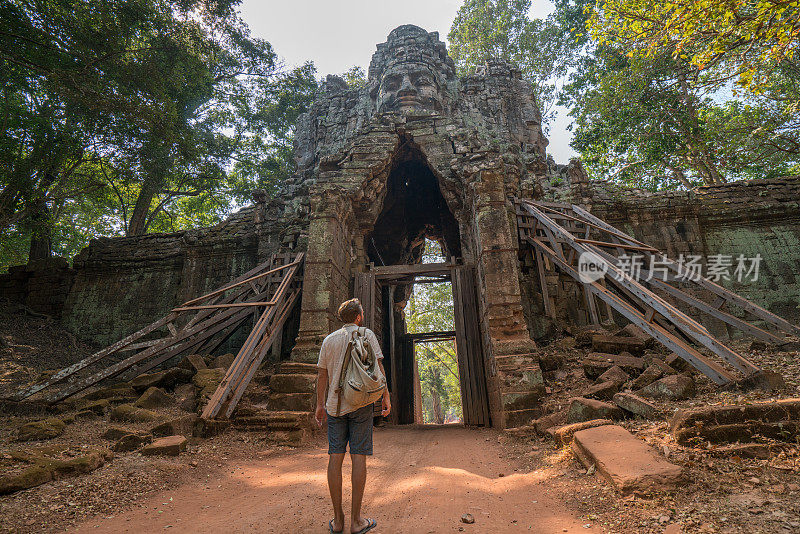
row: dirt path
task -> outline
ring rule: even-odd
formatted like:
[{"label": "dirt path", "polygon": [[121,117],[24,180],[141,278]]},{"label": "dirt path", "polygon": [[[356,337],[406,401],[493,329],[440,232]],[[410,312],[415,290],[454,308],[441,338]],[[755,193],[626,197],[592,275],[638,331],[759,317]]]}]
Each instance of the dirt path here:
[{"label": "dirt path", "polygon": [[[561,500],[547,494],[548,486],[542,474],[536,471],[524,473],[516,460],[508,460],[496,432],[452,428],[402,428],[376,429],[375,456],[368,461],[368,489],[364,504],[365,513],[380,523],[375,533],[431,533],[460,531],[479,533],[498,532],[587,532],[577,513],[570,510]],[[99,517],[80,525],[77,532],[153,532],[167,529],[172,532],[326,532],[330,511],[324,470],[327,454],[320,446],[270,453],[245,463],[231,462],[227,474],[194,481],[144,500],[141,507],[110,518]],[[459,519],[467,511],[475,517],[475,524],[465,525]],[[349,503],[349,475],[345,484],[345,500]],[[349,459],[344,466],[349,474]]]}]

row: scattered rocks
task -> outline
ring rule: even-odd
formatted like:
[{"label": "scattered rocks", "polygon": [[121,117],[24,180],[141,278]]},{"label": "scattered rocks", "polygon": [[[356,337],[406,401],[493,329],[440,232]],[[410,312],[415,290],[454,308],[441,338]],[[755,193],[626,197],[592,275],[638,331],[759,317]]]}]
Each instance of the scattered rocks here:
[{"label": "scattered rocks", "polygon": [[194,373],[207,368],[205,361],[201,355],[198,354],[186,355],[180,363],[179,362],[179,367],[190,371]]},{"label": "scattered rocks", "polygon": [[618,366],[627,373],[631,375],[637,376],[645,369],[645,364],[643,359],[629,355],[620,355],[592,352],[583,360],[582,364],[585,376],[591,380],[595,379],[614,366]]},{"label": "scattered rocks", "polygon": [[634,355],[641,355],[645,348],[644,342],[639,339],[632,337],[615,336],[599,334],[592,337],[592,346],[593,350],[603,353],[619,354],[623,352],[628,352]]},{"label": "scattered rocks", "polygon": [[154,456],[158,455],[163,456],[177,456],[186,449],[188,440],[183,436],[176,435],[159,438],[155,440],[141,449],[141,454],[147,456]]},{"label": "scattered rocks", "polygon": [[17,441],[39,441],[52,439],[62,434],[67,424],[59,418],[53,417],[24,424],[17,429]]},{"label": "scattered rocks", "polygon": [[151,422],[159,420],[160,418],[159,414],[149,410],[128,404],[121,404],[113,409],[110,415],[110,421],[116,421],[139,422]]},{"label": "scattered rocks", "polygon": [[[32,465],[19,472],[0,476],[0,495],[11,493],[43,484],[50,481],[91,472],[101,466],[113,456],[110,451],[103,449],[85,451],[79,448],[81,456],[75,456],[76,450],[68,450],[64,447],[49,447],[12,451],[7,455],[14,461]],[[63,459],[65,456],[70,459]]]},{"label": "scattered rocks", "polygon": [[152,440],[152,435],[148,434],[136,434],[132,433],[123,436],[113,445],[112,450],[115,452],[125,452],[137,450],[144,445],[150,443]]},{"label": "scattered rocks", "polygon": [[667,365],[676,370],[680,372],[693,372],[693,367],[689,363],[684,360],[677,354],[673,352],[668,355],[665,361]]},{"label": "scattered rocks", "polygon": [[101,438],[111,441],[116,441],[126,435],[136,433],[136,432],[122,427],[110,426],[101,436]]},{"label": "scattered rocks", "polygon": [[604,400],[609,400],[618,392],[619,388],[617,383],[610,381],[605,381],[590,386],[586,389],[580,392],[580,397],[593,398]]},{"label": "scattered rocks", "polygon": [[613,400],[615,404],[627,412],[645,419],[654,419],[658,414],[658,410],[656,406],[642,398],[634,394],[621,392],[614,395]]},{"label": "scattered rocks", "polygon": [[175,401],[182,410],[189,412],[195,412],[197,405],[197,391],[193,384],[182,384],[175,387],[174,393]]},{"label": "scattered rocks", "polygon": [[626,336],[634,338],[640,341],[647,347],[651,347],[655,342],[654,338],[648,334],[643,330],[635,324],[631,323],[626,326],[618,332],[617,336]]},{"label": "scattered rocks", "polygon": [[133,405],[139,408],[153,409],[170,407],[175,405],[175,401],[162,390],[156,387],[149,387]]},{"label": "scattered rocks", "polygon": [[597,382],[598,383],[609,381],[615,384],[619,387],[630,379],[630,377],[619,365],[614,365],[607,370],[598,377]]},{"label": "scattered rocks", "polygon": [[473,515],[469,513],[466,513],[461,516],[461,522],[467,524],[474,524],[475,520]]},{"label": "scattered rocks", "polygon": [[630,389],[635,390],[641,389],[649,385],[664,376],[665,372],[658,364],[651,364],[637,378],[633,380],[630,386]]},{"label": "scattered rocks", "polygon": [[621,419],[623,414],[621,410],[618,406],[597,400],[578,397],[572,399],[567,416],[567,423],[574,423],[598,419]]},{"label": "scattered rocks", "polygon": [[623,428],[616,425],[606,425],[576,432],[573,437],[572,449],[583,465],[588,468],[592,465],[596,465],[596,470],[619,491],[623,494],[647,495],[657,491],[673,491],[679,488],[684,480],[682,468],[669,462],[658,454],[655,450]]},{"label": "scattered rocks", "polygon": [[545,432],[552,427],[562,425],[566,423],[568,410],[562,410],[539,418],[533,421],[532,425],[538,434],[543,435]]},{"label": "scattered rocks", "polygon": [[219,368],[223,369],[227,371],[227,370],[233,362],[235,358],[235,355],[231,353],[226,353],[215,358],[213,365],[214,368]]},{"label": "scattered rocks", "polygon": [[727,443],[739,441],[752,441],[755,435],[792,442],[796,437],[800,428],[800,398],[782,400],[749,404],[721,406],[713,406],[677,411],[670,422],[672,433],[678,443],[687,445],[694,439],[701,439],[717,443]]},{"label": "scattered rocks", "polygon": [[694,381],[691,377],[684,375],[669,375],[658,380],[643,388],[637,392],[640,396],[652,398],[672,400],[680,400],[687,399],[694,395],[695,391],[695,385]]},{"label": "scattered rocks", "polygon": [[202,420],[197,416],[192,414],[179,417],[162,423],[151,428],[150,433],[156,437],[161,437],[179,435],[187,437],[198,436],[202,434]]},{"label": "scattered rocks", "polygon": [[52,472],[42,467],[36,467],[35,466],[26,469],[17,474],[0,476],[0,495],[5,495],[44,484],[52,480]]},{"label": "scattered rocks", "polygon": [[137,392],[126,383],[122,383],[102,388],[92,392],[81,398],[88,401],[107,400],[111,403],[115,403],[126,402],[134,399],[138,396]]},{"label": "scattered rocks", "polygon": [[152,387],[157,387],[169,390],[173,388],[176,384],[188,382],[192,378],[193,372],[183,368],[178,367],[174,367],[167,370],[155,373],[141,375],[131,380],[129,384],[136,392],[141,393]]}]

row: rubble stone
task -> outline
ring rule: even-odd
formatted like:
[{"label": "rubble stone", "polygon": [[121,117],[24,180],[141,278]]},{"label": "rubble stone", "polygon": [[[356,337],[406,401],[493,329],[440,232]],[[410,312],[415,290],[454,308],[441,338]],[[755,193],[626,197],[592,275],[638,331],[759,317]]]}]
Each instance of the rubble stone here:
[{"label": "rubble stone", "polygon": [[52,439],[62,434],[67,424],[59,418],[52,417],[46,419],[27,423],[20,426],[17,431],[17,441],[39,441]]},{"label": "rubble stone", "polygon": [[195,415],[186,415],[169,420],[155,426],[150,429],[150,433],[155,437],[161,437],[177,435],[182,435],[186,437],[198,436],[202,434],[200,426],[201,421],[199,417]]},{"label": "rubble stone", "polygon": [[592,465],[596,466],[596,471],[624,495],[631,494],[646,495],[662,491],[674,491],[680,488],[684,481],[684,477],[682,468],[667,461],[643,441],[637,438],[619,425],[605,425],[576,432],[573,437],[572,449],[583,465],[588,468]]},{"label": "rubble stone", "polygon": [[607,382],[611,382],[615,384],[619,387],[630,379],[630,377],[622,368],[617,365],[614,365],[598,377],[596,381],[598,383]]},{"label": "rubble stone", "polygon": [[691,377],[684,375],[669,375],[654,382],[638,391],[637,394],[644,397],[672,400],[680,400],[689,398],[695,394],[695,386],[694,381]]},{"label": "rubble stone", "polygon": [[181,409],[188,412],[194,412],[197,406],[197,390],[193,384],[183,384],[176,386],[174,391],[174,395],[176,402]]},{"label": "rubble stone", "polygon": [[215,358],[213,365],[214,368],[221,368],[227,370],[233,362],[235,358],[235,355],[231,353],[226,353]]},{"label": "rubble stone", "polygon": [[730,443],[738,441],[751,441],[755,435],[787,441],[794,441],[800,427],[800,399],[786,399],[776,401],[762,402],[744,405],[710,406],[676,411],[670,422],[673,435],[677,442],[686,445],[697,439],[709,441],[713,443]]},{"label": "rubble stone", "polygon": [[175,435],[160,438],[155,440],[141,449],[141,454],[145,456],[177,456],[182,452],[186,450],[187,444],[187,438],[181,435]]},{"label": "rubble stone", "polygon": [[651,364],[635,379],[634,379],[630,385],[630,389],[637,390],[644,388],[662,377],[665,373],[663,368],[656,364]]},{"label": "rubble stone", "polygon": [[610,400],[619,390],[619,385],[612,381],[604,381],[590,386],[586,389],[582,390],[579,395],[580,397],[593,398],[604,400]]},{"label": "rubble stone", "polygon": [[121,404],[114,408],[110,415],[110,421],[116,421],[139,422],[143,423],[156,421],[160,419],[160,415],[155,412],[128,404]]},{"label": "rubble stone", "polygon": [[604,335],[594,335],[592,338],[592,346],[593,350],[602,353],[619,354],[623,352],[628,352],[634,355],[641,355],[645,348],[644,342],[637,338],[631,337]]},{"label": "rubble stone", "polygon": [[138,434],[130,433],[132,434],[127,434],[118,439],[111,449],[115,452],[127,452],[136,450],[152,441],[152,435],[146,434]]},{"label": "rubble stone", "polygon": [[582,364],[584,372],[587,378],[593,380],[612,367],[617,366],[630,375],[637,375],[644,370],[645,364],[643,359],[638,357],[592,352],[584,359]]},{"label": "rubble stone", "polygon": [[621,409],[615,405],[593,399],[579,398],[573,398],[568,409],[567,419],[567,423],[575,423],[597,419],[621,419],[623,414]]},{"label": "rubble stone", "polygon": [[185,356],[179,365],[182,368],[190,371],[194,373],[207,368],[205,361],[202,355],[195,354]]},{"label": "rubble stone", "polygon": [[613,398],[614,403],[625,411],[646,419],[652,419],[656,417],[658,413],[658,410],[656,406],[635,394],[621,392],[614,395]]},{"label": "rubble stone", "polygon": [[574,434],[579,431],[595,427],[614,424],[612,420],[608,419],[595,419],[593,420],[585,421],[552,428],[548,430],[548,434],[552,435],[561,445],[569,445],[572,441]]},{"label": "rubble stone", "polygon": [[149,387],[133,405],[139,408],[153,409],[164,408],[174,406],[175,401],[162,390],[156,387]]}]

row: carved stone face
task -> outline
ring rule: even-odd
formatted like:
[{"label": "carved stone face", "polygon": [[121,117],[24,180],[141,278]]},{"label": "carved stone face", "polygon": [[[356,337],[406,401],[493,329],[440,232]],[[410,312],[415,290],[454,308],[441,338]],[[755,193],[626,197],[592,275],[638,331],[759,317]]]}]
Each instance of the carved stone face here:
[{"label": "carved stone face", "polygon": [[442,103],[443,99],[436,74],[430,67],[422,63],[400,63],[392,66],[386,70],[381,79],[377,101],[378,112],[420,110],[441,112],[443,107]]}]

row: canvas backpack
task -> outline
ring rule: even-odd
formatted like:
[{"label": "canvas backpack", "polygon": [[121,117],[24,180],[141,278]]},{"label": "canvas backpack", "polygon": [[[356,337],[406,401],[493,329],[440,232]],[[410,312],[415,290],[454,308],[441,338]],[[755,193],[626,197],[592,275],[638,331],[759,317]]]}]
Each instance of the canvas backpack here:
[{"label": "canvas backpack", "polygon": [[373,403],[381,397],[386,386],[386,381],[370,343],[366,340],[366,328],[358,327],[351,332],[346,351],[343,360],[337,392],[337,406],[335,415],[339,416],[342,398],[351,406],[357,409]]}]

